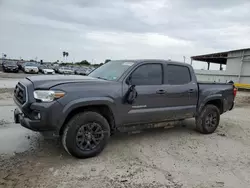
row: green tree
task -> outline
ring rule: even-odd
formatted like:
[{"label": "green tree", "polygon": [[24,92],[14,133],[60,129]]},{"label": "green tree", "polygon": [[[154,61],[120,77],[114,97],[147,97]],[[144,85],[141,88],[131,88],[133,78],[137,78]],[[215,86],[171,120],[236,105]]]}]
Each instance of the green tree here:
[{"label": "green tree", "polygon": [[110,61],[112,61],[110,59],[106,59],[104,63],[105,64]]},{"label": "green tree", "polygon": [[63,56],[67,62],[67,57],[69,56],[69,52],[63,51]]},{"label": "green tree", "polygon": [[87,60],[82,60],[81,62],[75,63],[79,65],[83,65],[87,66],[91,65]]}]

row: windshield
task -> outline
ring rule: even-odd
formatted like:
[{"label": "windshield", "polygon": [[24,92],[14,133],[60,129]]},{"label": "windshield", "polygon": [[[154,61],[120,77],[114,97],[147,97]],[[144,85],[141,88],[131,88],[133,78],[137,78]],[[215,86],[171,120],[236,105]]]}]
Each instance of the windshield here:
[{"label": "windshield", "polygon": [[17,63],[12,61],[10,61],[2,63],[5,65],[13,65],[11,66],[16,65],[17,65]]},{"label": "windshield", "polygon": [[37,66],[37,64],[36,63],[28,62],[24,64],[26,65],[24,66]]},{"label": "windshield", "polygon": [[102,79],[113,81],[117,81],[128,68],[134,64],[134,62],[120,61],[109,61],[109,62],[101,66],[90,73],[89,76]]}]

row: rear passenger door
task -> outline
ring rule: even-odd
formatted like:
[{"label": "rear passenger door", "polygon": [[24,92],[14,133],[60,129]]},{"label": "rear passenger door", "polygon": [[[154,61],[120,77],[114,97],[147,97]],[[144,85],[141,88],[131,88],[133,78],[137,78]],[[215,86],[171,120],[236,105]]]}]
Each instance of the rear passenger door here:
[{"label": "rear passenger door", "polygon": [[168,107],[169,111],[168,116],[172,119],[181,119],[193,117],[196,111],[196,107],[198,96],[198,87],[196,81],[192,76],[192,74],[194,74],[191,69],[187,66],[179,64],[172,64],[170,63],[165,65],[164,70],[164,83],[166,86],[165,106]]}]

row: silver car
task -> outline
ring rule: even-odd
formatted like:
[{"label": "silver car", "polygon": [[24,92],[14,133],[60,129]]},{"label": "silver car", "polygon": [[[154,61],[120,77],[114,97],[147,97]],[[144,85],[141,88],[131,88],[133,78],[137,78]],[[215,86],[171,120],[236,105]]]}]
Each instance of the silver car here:
[{"label": "silver car", "polygon": [[59,73],[62,74],[74,74],[74,71],[71,69],[67,67],[60,67],[58,70]]}]

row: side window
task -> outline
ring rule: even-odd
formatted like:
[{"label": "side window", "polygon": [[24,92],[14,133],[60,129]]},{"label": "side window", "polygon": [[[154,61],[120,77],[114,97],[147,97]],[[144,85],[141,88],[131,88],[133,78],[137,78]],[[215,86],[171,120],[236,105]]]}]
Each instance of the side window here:
[{"label": "side window", "polygon": [[131,80],[132,84],[137,85],[161,85],[162,83],[162,65],[160,64],[147,64],[139,66],[134,72],[133,72],[131,76]]},{"label": "side window", "polygon": [[171,85],[181,85],[189,83],[191,81],[191,77],[190,72],[188,67],[179,65],[168,65],[167,68],[165,80],[165,83],[167,83]]}]

